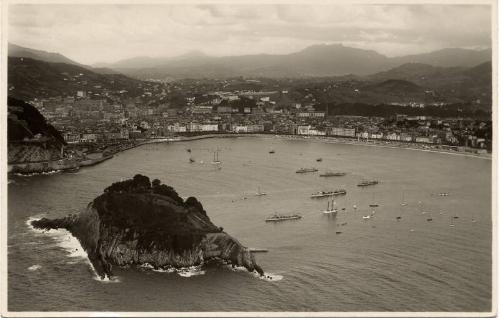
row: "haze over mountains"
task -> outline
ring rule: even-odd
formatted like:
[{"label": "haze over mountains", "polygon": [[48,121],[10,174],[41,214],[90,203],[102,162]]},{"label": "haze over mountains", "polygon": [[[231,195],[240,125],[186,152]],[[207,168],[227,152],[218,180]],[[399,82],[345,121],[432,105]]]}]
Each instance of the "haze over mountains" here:
[{"label": "haze over mountains", "polygon": [[395,57],[388,57],[371,50],[365,50],[336,44],[332,45],[314,45],[295,53],[280,55],[273,55],[267,54],[215,57],[196,52],[173,58],[161,58],[139,57],[120,61],[110,64],[96,64],[96,66],[111,68],[127,75],[143,79],[192,78],[219,78],[239,76],[252,77],[269,77],[273,78],[288,77],[303,77],[336,76],[351,74],[362,76],[388,70],[406,63],[422,63],[440,67],[471,67],[491,60],[491,49],[477,50],[455,48],[445,49],[429,53]]},{"label": "haze over mountains", "polygon": [[444,101],[449,103],[472,102],[482,105],[486,109],[491,107],[492,75],[491,54],[490,50],[447,49],[425,54],[390,58],[373,51],[356,49],[338,45],[321,45],[313,46],[299,52],[286,55],[254,55],[222,57],[212,57],[196,51],[173,58],[159,58],[139,57],[122,61],[109,65],[101,64],[99,68],[83,65],[60,54],[41,51],[10,45],[9,50],[8,78],[9,94],[21,98],[28,98],[46,96],[70,95],[83,88],[83,82],[88,89],[93,90],[97,87],[127,91],[133,96],[139,93],[140,80],[157,79],[207,78],[250,77],[286,78],[293,77],[308,79],[314,77],[329,77],[323,82],[352,82],[323,95],[330,101],[345,102],[381,103],[404,102],[411,100]]},{"label": "haze over mountains", "polygon": [[[219,57],[209,56],[200,51],[194,51],[180,56],[167,58],[136,57],[109,64],[102,63],[93,65],[93,71],[104,73],[119,72],[129,76],[141,79],[219,78],[242,76],[247,77],[269,77],[273,78],[288,77],[309,77],[338,76],[350,74],[362,76],[384,71],[394,68],[407,63],[420,63],[438,67],[472,67],[491,60],[491,49],[477,50],[455,48],[445,49],[429,53],[395,57],[388,57],[371,50],[366,50],[348,47],[340,44],[332,45],[313,45],[295,53],[280,55],[261,54],[255,55],[229,56]],[[72,64],[86,67],[59,54],[25,48],[9,43],[9,57],[27,57],[53,63],[61,63]]]}]

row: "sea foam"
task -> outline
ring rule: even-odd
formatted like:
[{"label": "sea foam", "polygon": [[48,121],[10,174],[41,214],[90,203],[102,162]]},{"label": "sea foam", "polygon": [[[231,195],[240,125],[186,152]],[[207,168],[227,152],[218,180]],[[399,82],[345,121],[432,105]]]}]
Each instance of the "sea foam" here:
[{"label": "sea foam", "polygon": [[144,263],[139,266],[138,267],[142,269],[149,270],[156,272],[163,273],[177,273],[179,276],[184,277],[190,277],[195,276],[202,275],[206,274],[204,270],[202,270],[202,266],[203,265],[178,268],[171,267],[167,267],[155,269],[152,265],[148,263]]},{"label": "sea foam", "polygon": [[29,267],[28,268],[29,271],[35,271],[41,268],[41,265],[36,264],[34,265],[33,265]]},{"label": "sea foam", "polygon": [[47,235],[53,239],[56,243],[56,245],[60,247],[66,251],[68,256],[70,257],[86,263],[89,265],[94,275],[94,279],[96,280],[105,282],[107,278],[101,279],[97,273],[93,265],[90,261],[86,252],[83,248],[80,243],[70,232],[65,229],[52,229],[48,230],[42,229],[37,229],[33,227],[32,222],[41,219],[38,217],[29,217],[26,223],[28,227],[38,235]]}]

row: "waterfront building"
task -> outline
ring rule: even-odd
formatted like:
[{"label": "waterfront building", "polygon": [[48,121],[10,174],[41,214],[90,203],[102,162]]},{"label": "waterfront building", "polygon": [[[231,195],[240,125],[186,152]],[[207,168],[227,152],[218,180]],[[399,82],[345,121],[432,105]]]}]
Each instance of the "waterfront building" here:
[{"label": "waterfront building", "polygon": [[355,136],[355,129],[351,128],[346,128],[332,127],[327,129],[327,134],[333,136],[356,137]]}]

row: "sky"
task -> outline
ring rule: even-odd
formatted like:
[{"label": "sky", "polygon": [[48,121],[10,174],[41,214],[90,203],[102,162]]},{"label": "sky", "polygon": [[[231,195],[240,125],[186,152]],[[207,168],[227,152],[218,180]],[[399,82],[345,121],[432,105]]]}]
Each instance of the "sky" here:
[{"label": "sky", "polygon": [[389,5],[261,4],[250,5],[236,4],[201,4],[110,5],[10,4],[8,12],[8,39],[10,43],[41,50],[60,53],[82,64],[107,63],[138,56],[165,57],[180,55],[192,51],[201,51],[208,55],[221,56],[265,53],[270,54],[284,54],[298,51],[313,44],[328,44],[341,43],[347,46],[373,50],[388,56],[396,56],[421,53],[449,47],[478,48],[491,47],[491,8],[485,5]]}]

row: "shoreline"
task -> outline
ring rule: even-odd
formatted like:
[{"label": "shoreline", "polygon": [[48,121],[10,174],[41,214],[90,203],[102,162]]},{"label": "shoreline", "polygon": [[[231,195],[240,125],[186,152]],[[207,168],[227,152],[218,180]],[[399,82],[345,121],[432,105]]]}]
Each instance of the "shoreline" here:
[{"label": "shoreline", "polygon": [[[492,153],[478,154],[480,153],[462,152],[443,149],[436,149],[431,146],[413,143],[408,143],[393,141],[377,141],[373,140],[365,141],[357,140],[353,138],[317,136],[282,135],[266,134],[209,134],[207,135],[203,135],[188,137],[183,136],[168,138],[160,138],[146,141],[138,144],[133,148],[152,143],[175,142],[185,142],[204,139],[219,138],[258,137],[271,138],[275,138],[287,140],[293,140],[318,142],[336,144],[343,144],[357,146],[362,146],[386,148],[428,152],[474,158],[489,160],[493,159]],[[123,150],[124,151],[130,149],[130,148]]]},{"label": "shoreline", "polygon": [[[491,161],[493,157],[491,153],[480,154],[476,153],[455,151],[444,149],[436,149],[426,145],[413,143],[408,143],[392,141],[387,141],[367,140],[363,141],[352,138],[338,137],[314,136],[288,135],[264,134],[226,134],[212,134],[192,136],[184,136],[157,138],[141,140],[137,140],[135,144],[130,145],[111,154],[101,158],[83,160],[77,163],[75,168],[78,170],[85,167],[89,167],[111,159],[118,154],[134,148],[149,144],[162,143],[187,142],[198,140],[217,138],[239,138],[243,137],[248,138],[252,137],[265,138],[274,138],[284,140],[295,140],[309,142],[318,142],[332,144],[340,144],[358,146],[399,149],[435,153],[487,160]],[[55,169],[45,172],[22,173],[9,171],[8,174],[14,173],[19,175],[28,176],[60,172],[71,172],[72,167],[64,169]]]}]

